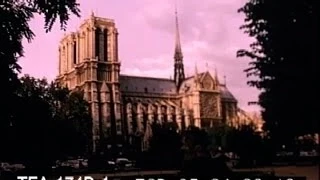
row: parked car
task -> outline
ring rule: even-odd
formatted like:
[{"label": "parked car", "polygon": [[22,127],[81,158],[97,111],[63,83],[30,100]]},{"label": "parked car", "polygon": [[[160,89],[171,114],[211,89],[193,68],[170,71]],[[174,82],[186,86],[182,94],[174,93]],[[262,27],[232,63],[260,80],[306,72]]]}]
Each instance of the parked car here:
[{"label": "parked car", "polygon": [[88,168],[88,160],[86,159],[70,159],[68,160],[63,160],[65,161],[57,160],[55,163],[52,167],[52,170],[59,172],[70,172],[74,170],[80,170],[78,169]]},{"label": "parked car", "polygon": [[305,157],[317,157],[318,156],[318,152],[315,150],[311,150],[313,151],[300,151],[299,155]]},{"label": "parked car", "polygon": [[10,164],[6,162],[1,162],[0,165],[0,172],[5,171],[6,172],[7,171],[11,171],[10,168]]},{"label": "parked car", "polygon": [[88,159],[77,159],[79,160],[80,168],[88,168]]},{"label": "parked car", "polygon": [[19,171],[25,169],[25,166],[22,164],[11,164],[6,162],[2,162],[1,164],[0,162],[0,171],[14,172]]},{"label": "parked car", "polygon": [[115,162],[117,167],[120,169],[118,170],[125,170],[130,169],[134,167],[134,162],[129,160],[130,159],[124,158],[117,158]]},{"label": "parked car", "polygon": [[106,162],[106,167],[105,165],[106,170],[109,170],[114,171],[118,170],[118,168],[115,162],[110,160]]}]

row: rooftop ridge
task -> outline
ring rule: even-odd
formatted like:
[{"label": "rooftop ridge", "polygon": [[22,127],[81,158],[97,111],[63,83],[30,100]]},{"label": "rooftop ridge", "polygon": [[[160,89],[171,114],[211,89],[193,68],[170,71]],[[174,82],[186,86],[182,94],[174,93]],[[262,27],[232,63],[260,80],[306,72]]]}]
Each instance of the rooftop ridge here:
[{"label": "rooftop ridge", "polygon": [[140,76],[134,75],[120,74],[120,77],[127,77],[131,78],[129,77],[133,78],[148,79],[158,80],[169,81],[174,82],[172,79],[168,78],[152,77]]}]

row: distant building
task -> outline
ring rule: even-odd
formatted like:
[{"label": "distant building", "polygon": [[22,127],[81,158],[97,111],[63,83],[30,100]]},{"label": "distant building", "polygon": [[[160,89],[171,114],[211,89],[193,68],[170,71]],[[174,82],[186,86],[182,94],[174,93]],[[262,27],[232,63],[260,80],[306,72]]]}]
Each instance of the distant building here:
[{"label": "distant building", "polygon": [[[212,74],[210,71],[200,72],[195,68],[193,76],[185,77],[183,61],[183,56],[180,41],[178,22],[176,16],[176,39],[173,61],[174,79],[142,77],[120,74],[120,61],[118,55],[118,32],[114,20],[99,17],[95,17],[93,13],[90,18],[84,21],[80,26],[78,31],[65,36],[60,42],[59,51],[59,74],[56,80],[72,89],[78,88],[84,91],[85,99],[90,103],[93,121],[94,149],[98,148],[99,139],[111,136],[112,128],[114,128],[116,135],[126,137],[126,142],[132,142],[132,136],[139,134],[144,137],[144,141],[148,140],[147,136],[151,136],[150,124],[157,123],[169,122],[173,121],[177,123],[180,129],[193,125],[201,128],[212,127],[215,123],[220,122],[226,123],[235,121],[237,117],[237,101],[227,87],[225,83],[221,83],[216,72]],[[141,144],[148,146],[147,142]]]},{"label": "distant building", "polygon": [[260,114],[261,113],[255,112],[247,112],[239,108],[237,112],[237,115],[236,117],[233,121],[229,122],[233,124],[229,124],[235,127],[239,127],[242,125],[253,125],[256,131],[259,132],[263,132],[263,126],[264,122]]}]

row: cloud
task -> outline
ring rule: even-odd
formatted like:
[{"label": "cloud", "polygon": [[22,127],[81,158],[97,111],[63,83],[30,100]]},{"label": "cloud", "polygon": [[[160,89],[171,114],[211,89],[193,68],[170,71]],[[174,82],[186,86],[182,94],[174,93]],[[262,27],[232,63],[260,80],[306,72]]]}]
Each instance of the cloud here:
[{"label": "cloud", "polygon": [[[247,79],[243,70],[247,68],[248,60],[235,58],[237,50],[248,47],[250,42],[253,42],[238,28],[243,24],[244,16],[236,11],[244,4],[244,0],[213,1],[209,0],[196,1],[190,0],[178,1],[178,8],[179,22],[186,74],[190,75],[194,73],[194,64],[197,63],[200,70],[205,70],[205,64],[208,63],[211,70],[215,67],[218,69],[220,80],[225,74],[227,77],[228,87],[239,100],[239,105],[246,109],[253,110],[257,110],[257,107],[248,107],[247,102],[257,100],[258,91],[253,88],[248,87],[246,83]],[[157,1],[145,0],[144,7],[137,13],[136,18],[141,21],[144,21],[150,28],[168,35],[173,39],[174,29],[174,6],[173,2],[169,0]],[[173,58],[171,53],[164,53],[153,57],[144,58],[140,60],[140,64],[135,65],[142,70],[137,74],[151,75],[155,77],[166,77],[173,72],[172,68],[165,67],[173,67]],[[160,71],[156,69],[161,68],[163,69]]]}]

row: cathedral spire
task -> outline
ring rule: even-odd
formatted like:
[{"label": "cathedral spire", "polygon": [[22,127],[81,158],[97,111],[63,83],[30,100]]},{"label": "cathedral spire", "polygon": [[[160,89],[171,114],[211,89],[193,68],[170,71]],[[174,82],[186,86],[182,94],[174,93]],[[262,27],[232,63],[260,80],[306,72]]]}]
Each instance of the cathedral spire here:
[{"label": "cathedral spire", "polygon": [[182,82],[185,78],[184,68],[183,63],[183,56],[181,47],[179,29],[178,18],[177,9],[177,5],[175,5],[175,42],[174,62],[174,80],[177,87],[178,87],[178,89]]},{"label": "cathedral spire", "polygon": [[183,56],[182,53],[180,38],[179,26],[178,17],[177,8],[175,5],[175,56],[177,55],[181,57],[178,57],[182,59]]}]

